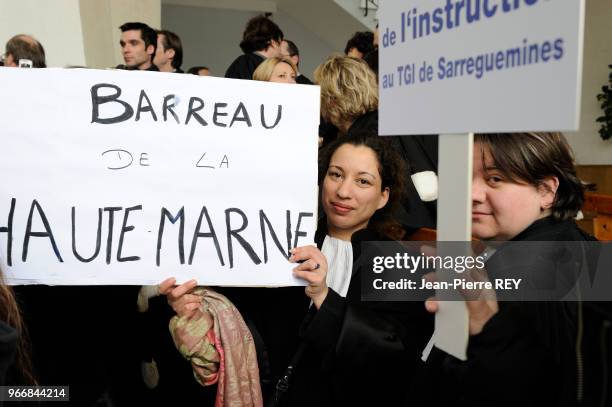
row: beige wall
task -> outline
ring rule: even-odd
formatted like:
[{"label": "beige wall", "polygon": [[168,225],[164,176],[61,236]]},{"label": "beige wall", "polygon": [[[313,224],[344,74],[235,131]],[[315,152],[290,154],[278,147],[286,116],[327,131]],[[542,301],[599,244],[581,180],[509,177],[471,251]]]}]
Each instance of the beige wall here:
[{"label": "beige wall", "polygon": [[83,36],[88,66],[95,68],[103,68],[112,67],[123,63],[119,44],[120,34],[119,26],[126,22],[136,21],[145,23],[154,28],[161,28],[161,0],[80,0],[81,12],[81,17],[83,24]]},{"label": "beige wall", "polygon": [[612,2],[608,0],[586,0],[586,17],[584,47],[584,55],[582,85],[581,122],[579,132],[571,133],[566,133],[569,141],[575,152],[578,164],[585,165],[601,165],[612,164],[612,140],[604,141],[598,135],[599,127],[595,120],[603,114],[596,98],[597,94],[601,92],[601,87],[608,83],[608,76],[610,72],[608,65],[612,63]]},{"label": "beige wall", "polygon": [[82,38],[81,23],[79,11],[79,0],[55,0],[51,1],[29,0],[0,0],[0,46],[3,53],[6,42],[13,36],[17,34],[28,34],[33,36],[43,44],[46,54],[48,66],[85,65],[85,53]]},{"label": "beige wall", "polygon": [[86,0],[80,0],[80,12],[83,30],[83,39],[87,66],[94,68],[103,68],[117,65],[115,56],[116,52],[113,41],[113,35],[110,34],[113,29],[110,17],[110,1]]},{"label": "beige wall", "polygon": [[[204,65],[210,67],[214,76],[223,76],[227,68],[235,58],[242,54],[239,44],[246,23],[252,17],[261,13],[257,11],[250,11],[229,9],[168,5],[164,4],[162,8],[163,19],[162,24],[163,28],[174,32],[180,36],[183,44],[184,58],[183,67],[185,71],[194,65]],[[273,16],[273,20],[279,25],[287,38],[295,42],[300,50],[302,60],[300,64],[300,71],[312,79],[312,72],[327,56],[335,51],[330,45],[286,12],[279,10]]]},{"label": "beige wall", "polygon": [[134,21],[143,22],[156,29],[161,28],[161,0],[110,0],[111,18],[111,23],[112,43],[114,44],[115,54],[114,64],[124,63],[119,45],[120,35],[119,26],[126,22]]},{"label": "beige wall", "polygon": [[342,52],[349,38],[357,31],[363,31],[368,28],[345,11],[342,7],[332,0],[278,0],[278,8],[289,16],[298,21],[307,28],[312,33],[322,39],[335,50]]},{"label": "beige wall", "polygon": [[2,47],[13,35],[22,33],[32,35],[40,41],[45,48],[48,67],[63,67],[73,65],[103,68],[114,66],[122,62],[119,44],[120,33],[119,26],[128,21],[142,21],[158,29],[161,25],[161,0],[0,0],[0,46]]}]

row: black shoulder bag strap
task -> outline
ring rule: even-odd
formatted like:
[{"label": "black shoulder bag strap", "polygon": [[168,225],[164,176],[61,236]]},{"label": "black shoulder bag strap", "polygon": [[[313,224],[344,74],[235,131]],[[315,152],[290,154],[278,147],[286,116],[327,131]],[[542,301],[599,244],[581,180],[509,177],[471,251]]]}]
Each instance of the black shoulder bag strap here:
[{"label": "black shoulder bag strap", "polygon": [[296,352],[292,358],[282,377],[278,380],[273,394],[266,403],[266,407],[281,407],[287,404],[284,397],[290,386],[292,374],[297,364],[301,359],[306,347],[303,340],[298,347]]}]

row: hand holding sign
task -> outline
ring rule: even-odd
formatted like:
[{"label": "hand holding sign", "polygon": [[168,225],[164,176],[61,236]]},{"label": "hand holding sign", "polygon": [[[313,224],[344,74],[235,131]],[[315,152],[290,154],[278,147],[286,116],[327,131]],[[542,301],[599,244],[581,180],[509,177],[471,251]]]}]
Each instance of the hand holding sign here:
[{"label": "hand holding sign", "polygon": [[172,277],[163,281],[159,286],[159,292],[167,297],[168,303],[180,317],[190,317],[201,305],[202,301],[202,297],[190,293],[197,287],[197,282],[193,280],[188,281],[178,286],[175,285],[176,279]]},{"label": "hand holding sign", "polygon": [[298,266],[293,269],[294,276],[303,279],[309,283],[305,290],[306,294],[313,302],[318,310],[327,296],[329,290],[326,282],[326,278],[328,269],[327,260],[317,247],[311,246],[303,246],[291,250],[292,256],[288,259],[293,262],[302,262]]},{"label": "hand holding sign", "polygon": [[273,83],[212,78],[203,82],[194,77],[141,72],[49,69],[43,70],[2,70],[0,88],[16,95],[10,100],[0,100],[0,111],[12,119],[0,136],[0,171],[8,175],[0,186],[0,264],[6,272],[8,284],[105,284],[156,285],[171,268],[180,282],[196,278],[201,285],[284,286],[302,283],[290,274],[287,259],[291,248],[312,242],[316,225],[317,127],[319,120],[319,87],[294,87]]},{"label": "hand holding sign", "polygon": [[[466,301],[466,305],[469,315],[469,335],[476,335],[480,333],[487,322],[498,312],[499,308],[495,292],[491,287],[485,268],[468,268],[462,275],[463,283],[457,290]],[[428,311],[432,313],[438,312],[439,308],[439,303],[438,298],[432,297],[425,302],[425,306]],[[438,281],[437,273],[429,273],[423,277],[428,281],[433,282]],[[429,256],[435,256],[435,250],[430,247],[424,246],[420,249]]]}]

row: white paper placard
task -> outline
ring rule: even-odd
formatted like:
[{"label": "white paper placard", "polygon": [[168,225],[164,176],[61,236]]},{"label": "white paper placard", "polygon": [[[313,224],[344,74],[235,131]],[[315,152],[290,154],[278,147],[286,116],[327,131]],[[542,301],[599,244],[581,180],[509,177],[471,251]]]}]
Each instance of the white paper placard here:
[{"label": "white paper placard", "polygon": [[0,68],[1,109],[3,121],[0,137],[0,246],[1,265],[11,284],[156,284],[171,275],[182,281],[195,277],[202,285],[299,285],[284,254],[293,246],[313,243],[316,221],[317,128],[319,119],[319,87],[146,72],[85,70]]},{"label": "white paper placard", "polygon": [[579,123],[584,7],[584,0],[412,0],[400,1],[386,0],[381,2],[378,14],[380,21],[380,134],[384,135],[563,130],[578,130]]}]

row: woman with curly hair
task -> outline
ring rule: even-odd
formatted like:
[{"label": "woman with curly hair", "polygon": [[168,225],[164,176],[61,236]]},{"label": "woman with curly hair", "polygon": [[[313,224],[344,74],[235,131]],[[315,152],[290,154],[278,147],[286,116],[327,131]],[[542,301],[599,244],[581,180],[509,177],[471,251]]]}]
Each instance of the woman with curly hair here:
[{"label": "woman with curly hair", "polygon": [[404,191],[403,162],[385,138],[364,135],[342,138],[331,144],[321,156],[319,175],[322,205],[325,215],[321,220],[315,238],[318,248],[307,246],[294,249],[290,261],[303,262],[294,269],[294,274],[308,283],[306,293],[313,303],[301,329],[302,349],[295,366],[288,399],[290,406],[401,405],[406,396],[403,384],[416,374],[419,366],[419,354],[430,332],[432,319],[422,311],[419,303],[402,303],[362,301],[362,280],[368,271],[361,243],[394,240],[397,223],[393,217]]},{"label": "woman with curly hair", "polygon": [[[284,394],[288,406],[400,405],[406,396],[404,384],[419,366],[419,355],[430,334],[432,320],[420,304],[361,301],[361,278],[367,271],[362,266],[361,242],[393,240],[395,222],[392,215],[403,193],[403,162],[385,138],[360,135],[339,139],[322,152],[319,165],[319,181],[322,205],[325,215],[320,221],[315,238],[318,247],[304,246],[293,249],[289,261],[299,263],[293,270],[295,276],[307,282],[305,293],[311,304],[301,325],[299,346],[284,376],[293,371],[289,392]],[[172,279],[162,283],[162,291],[177,314],[186,318],[203,306],[200,298],[194,294],[195,282],[191,281],[174,288]],[[279,315],[291,302],[273,302],[266,308],[268,319],[278,326],[285,326],[291,319]],[[297,337],[298,329],[288,334]],[[283,380],[275,388],[283,388]],[[394,375],[400,369],[403,375]]]},{"label": "woman with curly hair", "polygon": [[[315,82],[321,87],[321,114],[325,121],[338,128],[340,137],[361,134],[378,135],[378,87],[376,75],[363,60],[342,56],[332,56],[315,69]],[[412,135],[388,137],[390,141],[404,160],[406,169],[405,173],[407,193],[395,216],[409,232],[421,227],[436,228],[437,172],[437,136],[430,135],[424,136]]]}]

